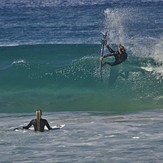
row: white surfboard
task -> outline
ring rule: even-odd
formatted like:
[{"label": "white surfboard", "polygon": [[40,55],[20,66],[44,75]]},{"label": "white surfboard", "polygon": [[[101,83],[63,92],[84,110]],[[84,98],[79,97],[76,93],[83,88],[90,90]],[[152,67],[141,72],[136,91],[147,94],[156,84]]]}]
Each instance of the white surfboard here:
[{"label": "white surfboard", "polygon": [[64,127],[66,125],[64,124],[62,125],[58,125],[52,126],[53,129],[52,130],[60,129]]},{"label": "white surfboard", "polygon": [[[28,129],[24,129],[21,127],[16,128],[12,129],[15,131],[34,131],[34,127],[32,127]],[[65,125],[66,124],[61,124],[63,125],[58,125],[52,126],[52,130],[55,130],[63,128]],[[44,131],[48,131],[48,128],[46,126]]]}]

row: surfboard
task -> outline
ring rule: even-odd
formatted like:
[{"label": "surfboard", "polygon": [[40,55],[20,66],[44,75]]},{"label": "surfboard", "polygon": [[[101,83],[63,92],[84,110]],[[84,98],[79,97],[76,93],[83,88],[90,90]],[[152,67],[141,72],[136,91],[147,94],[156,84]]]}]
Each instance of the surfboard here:
[{"label": "surfboard", "polygon": [[[102,61],[100,61],[100,80],[102,81],[103,80],[102,75]],[[104,44],[102,44],[101,47],[101,54],[100,54],[102,58],[104,54]],[[103,39],[106,39],[107,35],[107,33],[106,31],[104,35],[103,33]]]},{"label": "surfboard", "polygon": [[55,130],[60,129],[66,126],[65,125],[65,124],[57,126],[52,126],[53,129],[51,130]]},{"label": "surfboard", "polygon": [[[17,127],[19,128],[15,128],[11,130],[18,131],[34,131],[34,128],[32,127],[29,129],[24,129],[21,127]],[[65,127],[65,124],[61,124],[63,125],[58,125],[52,126],[52,130],[57,130],[62,128]],[[48,131],[48,129],[49,128],[45,127],[44,131]],[[50,129],[49,131],[51,131]]]}]

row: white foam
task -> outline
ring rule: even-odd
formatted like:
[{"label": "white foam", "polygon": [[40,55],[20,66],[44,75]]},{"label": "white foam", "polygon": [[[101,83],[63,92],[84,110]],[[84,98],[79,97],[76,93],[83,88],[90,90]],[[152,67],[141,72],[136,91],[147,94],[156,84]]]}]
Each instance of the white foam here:
[{"label": "white foam", "polygon": [[22,60],[13,61],[12,64],[17,64],[26,63],[26,61],[22,59]]}]

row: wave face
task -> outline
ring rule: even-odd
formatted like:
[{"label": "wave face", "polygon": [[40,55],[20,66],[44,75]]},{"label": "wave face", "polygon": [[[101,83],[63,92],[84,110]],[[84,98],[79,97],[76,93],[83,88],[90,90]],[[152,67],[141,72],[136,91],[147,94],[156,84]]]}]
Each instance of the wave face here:
[{"label": "wave face", "polygon": [[99,63],[100,45],[96,44],[84,45],[86,44],[65,44],[61,45],[31,45],[12,47],[1,47],[0,50],[4,54],[0,56],[0,85],[1,109],[2,111],[27,112],[32,110],[37,107],[41,107],[51,111],[69,111],[73,110],[78,111],[100,111],[121,112],[149,108],[160,108],[163,104],[162,100],[163,96],[162,82],[163,80],[161,71],[163,67],[162,63],[155,60],[149,57],[148,58],[136,57],[131,55],[127,61],[120,65],[113,67],[106,66],[103,70],[103,82],[100,81]]},{"label": "wave face", "polygon": [[[127,0],[122,1],[118,0],[79,0],[62,0],[58,1],[46,0],[42,1],[24,0],[1,0],[0,11],[0,108],[0,112],[33,112],[37,106],[46,111],[99,111],[122,112],[136,111],[144,109],[149,109],[162,108],[163,102],[162,78],[163,74],[163,38],[162,34],[163,20],[162,22],[163,12],[162,8],[163,4],[163,0],[135,0],[131,1]],[[127,61],[118,66],[112,67],[106,66],[103,70],[103,83],[100,82],[99,67],[100,45],[102,33],[108,30],[108,42],[115,50],[118,43],[124,44],[129,56]]]}]

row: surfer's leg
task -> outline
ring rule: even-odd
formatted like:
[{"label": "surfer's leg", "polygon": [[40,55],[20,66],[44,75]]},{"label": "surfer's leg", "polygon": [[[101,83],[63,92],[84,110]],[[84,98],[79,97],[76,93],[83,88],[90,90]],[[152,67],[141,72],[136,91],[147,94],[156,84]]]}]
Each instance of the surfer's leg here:
[{"label": "surfer's leg", "polygon": [[111,66],[112,66],[112,63],[108,62],[104,62],[102,65],[102,67],[106,65],[107,64]]},{"label": "surfer's leg", "polygon": [[122,63],[123,62],[117,61],[114,62],[109,65],[114,66],[115,66]]},{"label": "surfer's leg", "polygon": [[115,55],[111,53],[110,54],[106,54],[107,57],[110,57]]},{"label": "surfer's leg", "polygon": [[109,53],[114,53],[115,51],[108,45],[106,45],[107,49],[111,52]]}]

